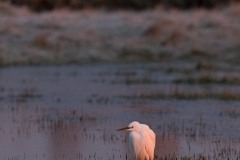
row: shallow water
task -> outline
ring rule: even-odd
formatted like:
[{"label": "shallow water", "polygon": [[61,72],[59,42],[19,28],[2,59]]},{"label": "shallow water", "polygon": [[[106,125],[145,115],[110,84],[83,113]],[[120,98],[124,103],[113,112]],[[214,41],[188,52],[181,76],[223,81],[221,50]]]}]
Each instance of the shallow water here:
[{"label": "shallow water", "polygon": [[[150,125],[157,135],[156,155],[158,159],[166,157],[167,159],[189,157],[196,159],[203,157],[207,159],[235,159],[240,158],[240,138],[239,134],[240,114],[240,101],[236,98],[215,96],[224,90],[236,92],[239,84],[199,83],[175,83],[176,79],[185,78],[188,73],[184,72],[187,67],[187,71],[191,65],[178,67],[173,65],[170,72],[167,64],[149,63],[138,63],[134,64],[111,64],[59,66],[30,66],[0,68],[0,136],[1,140],[0,147],[0,159],[7,160],[11,159],[15,160],[82,160],[109,159],[113,160],[130,159],[126,132],[115,132],[119,128],[124,127],[134,120]],[[210,91],[209,97],[202,97],[202,93],[207,95]],[[224,75],[228,71],[221,70]],[[195,93],[194,97],[188,96]],[[179,70],[174,71],[174,67]]]}]

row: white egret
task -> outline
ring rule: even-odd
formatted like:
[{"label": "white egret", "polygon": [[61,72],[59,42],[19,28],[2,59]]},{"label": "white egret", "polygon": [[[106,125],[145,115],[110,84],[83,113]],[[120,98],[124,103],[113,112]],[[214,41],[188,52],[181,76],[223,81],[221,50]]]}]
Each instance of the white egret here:
[{"label": "white egret", "polygon": [[119,131],[125,130],[130,132],[129,135],[129,144],[131,152],[133,152],[135,159],[136,160],[153,160],[154,158],[154,153],[156,137],[155,133],[150,129],[148,125],[144,124],[140,124],[140,123],[136,121],[129,123],[128,127],[123,128],[116,130]]}]

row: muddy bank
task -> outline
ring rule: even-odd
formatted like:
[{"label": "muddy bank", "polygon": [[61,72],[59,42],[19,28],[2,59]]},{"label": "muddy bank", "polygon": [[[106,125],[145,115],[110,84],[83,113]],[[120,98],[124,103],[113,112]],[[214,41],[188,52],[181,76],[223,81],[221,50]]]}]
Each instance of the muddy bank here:
[{"label": "muddy bank", "polygon": [[139,12],[127,11],[121,11],[109,12],[98,10],[85,10],[77,12],[73,12],[68,10],[58,10],[39,14],[33,13],[23,8],[15,8],[6,4],[1,3],[0,6],[0,31],[1,35],[0,40],[0,65],[29,64],[76,64],[102,62],[150,61],[162,61],[184,57],[187,58],[193,56],[203,56],[207,60],[211,58],[225,62],[226,59],[232,62],[238,63],[240,46],[239,41],[240,26],[239,15],[239,4],[234,4],[224,8],[211,10],[203,10],[205,9],[183,11],[173,10],[165,10],[161,8]]}]

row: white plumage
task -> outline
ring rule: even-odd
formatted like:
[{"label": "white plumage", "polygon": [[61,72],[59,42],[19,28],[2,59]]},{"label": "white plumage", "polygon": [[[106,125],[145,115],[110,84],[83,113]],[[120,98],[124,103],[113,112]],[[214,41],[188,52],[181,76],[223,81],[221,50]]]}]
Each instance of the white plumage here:
[{"label": "white plumage", "polygon": [[153,160],[154,158],[154,151],[155,147],[156,137],[155,133],[150,129],[148,125],[144,124],[140,124],[140,123],[136,121],[129,123],[128,127],[123,128],[116,130],[119,131],[124,130],[129,131],[129,144],[131,152],[132,152],[135,159],[136,160]]}]

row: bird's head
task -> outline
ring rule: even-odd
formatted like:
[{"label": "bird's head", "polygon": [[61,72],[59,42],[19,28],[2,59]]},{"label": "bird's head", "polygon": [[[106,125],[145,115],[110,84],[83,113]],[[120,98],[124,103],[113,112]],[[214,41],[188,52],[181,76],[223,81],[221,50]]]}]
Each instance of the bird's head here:
[{"label": "bird's head", "polygon": [[131,131],[138,131],[140,128],[141,127],[139,122],[135,121],[131,122],[128,126],[128,127],[121,128],[116,131],[124,131],[122,130]]}]

